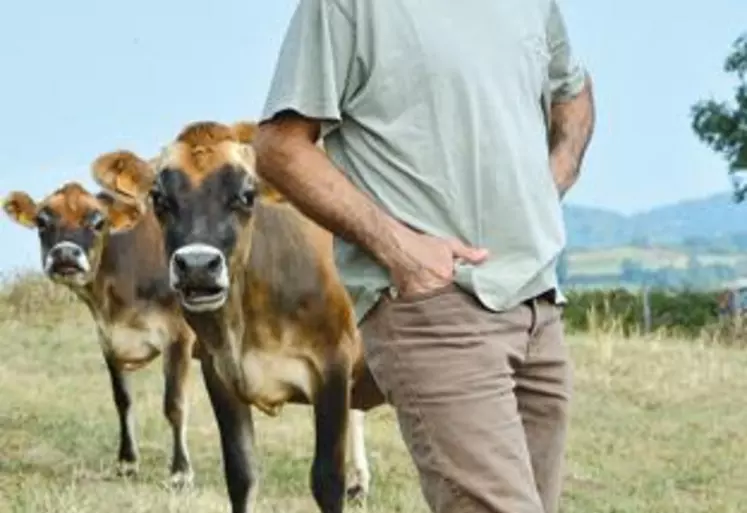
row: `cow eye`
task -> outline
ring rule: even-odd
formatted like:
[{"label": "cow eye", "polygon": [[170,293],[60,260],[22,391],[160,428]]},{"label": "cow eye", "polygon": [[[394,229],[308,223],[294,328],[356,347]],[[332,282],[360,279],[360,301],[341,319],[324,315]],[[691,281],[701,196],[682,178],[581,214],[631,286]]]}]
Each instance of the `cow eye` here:
[{"label": "cow eye", "polygon": [[253,204],[255,196],[255,191],[252,189],[246,189],[240,193],[241,201],[243,205],[250,206]]},{"label": "cow eye", "polygon": [[96,231],[100,231],[104,229],[105,223],[105,218],[100,212],[96,212],[91,215],[89,223],[92,228]]},{"label": "cow eye", "polygon": [[154,208],[157,213],[162,213],[167,211],[170,207],[170,202],[168,198],[162,190],[156,185],[150,192],[151,199],[153,203]]},{"label": "cow eye", "polygon": [[47,211],[41,210],[37,215],[35,221],[37,226],[40,231],[44,231],[50,228],[52,221],[51,217]]},{"label": "cow eye", "polygon": [[242,209],[248,209],[252,207],[254,203],[256,194],[254,187],[250,185],[246,185],[241,189],[235,197],[233,203],[235,207]]}]

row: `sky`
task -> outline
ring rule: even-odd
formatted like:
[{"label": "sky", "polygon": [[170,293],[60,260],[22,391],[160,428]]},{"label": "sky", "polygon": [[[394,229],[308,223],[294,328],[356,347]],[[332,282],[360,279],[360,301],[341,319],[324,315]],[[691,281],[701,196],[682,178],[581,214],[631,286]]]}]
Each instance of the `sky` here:
[{"label": "sky", "polygon": [[[297,0],[212,0],[211,4],[196,0],[131,0],[127,2],[27,0],[7,3],[0,10],[0,197],[18,188],[39,199],[65,180],[78,180],[90,186],[89,164],[98,154],[122,147],[150,156],[185,123],[203,118],[227,122],[259,116],[280,44]],[[559,0],[575,51],[590,71],[595,85],[597,123],[579,181],[565,201],[630,213],[677,201],[729,190],[725,162],[696,139],[689,126],[689,107],[701,97],[731,98],[734,81],[723,72],[723,61],[747,19],[747,4],[744,0],[676,1]],[[3,217],[0,221],[0,234],[6,250],[0,252],[0,270],[39,267],[37,235]]]}]

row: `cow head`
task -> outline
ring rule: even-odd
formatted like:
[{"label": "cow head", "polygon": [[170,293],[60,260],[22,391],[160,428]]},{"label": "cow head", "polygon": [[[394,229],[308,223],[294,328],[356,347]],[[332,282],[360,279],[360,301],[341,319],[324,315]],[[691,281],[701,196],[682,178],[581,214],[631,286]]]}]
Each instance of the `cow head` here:
[{"label": "cow head", "polygon": [[3,203],[3,209],[12,220],[25,227],[37,230],[40,242],[41,261],[45,274],[54,281],[73,286],[84,286],[91,282],[97,273],[103,249],[109,234],[128,230],[138,221],[139,213],[135,206],[119,201],[105,193],[92,194],[77,182],[68,182],[37,203],[27,193],[20,191],[12,192]]},{"label": "cow head", "polygon": [[118,164],[116,154],[103,155],[93,166],[94,177],[104,188],[139,205],[149,200],[162,227],[169,265],[171,286],[179,295],[184,308],[194,313],[219,310],[226,302],[232,277],[231,269],[240,267],[248,258],[255,201],[259,191],[259,183],[255,171],[255,157],[251,143],[257,126],[252,123],[240,123],[230,126],[214,122],[196,122],[185,127],[172,143],[166,146],[157,157],[147,162],[138,158],[126,165]]}]

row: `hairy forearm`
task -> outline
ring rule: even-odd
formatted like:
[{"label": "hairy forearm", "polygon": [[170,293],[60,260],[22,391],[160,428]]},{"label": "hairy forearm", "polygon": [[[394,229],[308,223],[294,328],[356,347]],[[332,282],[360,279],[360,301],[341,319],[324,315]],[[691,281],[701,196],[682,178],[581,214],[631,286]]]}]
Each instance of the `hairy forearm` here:
[{"label": "hairy forearm", "polygon": [[286,197],[304,214],[316,223],[344,239],[363,248],[382,265],[389,267],[398,256],[398,232],[403,226],[380,209],[354,186],[332,163],[320,148],[310,142],[287,137],[273,128],[263,128],[257,140],[257,171],[261,178],[273,186]]},{"label": "hairy forearm", "polygon": [[550,147],[550,161],[553,174],[560,196],[564,196],[577,180],[582,162],[593,131],[595,119],[595,112],[591,81],[587,76],[586,84],[582,91],[575,97],[569,101],[554,103],[551,108]]}]

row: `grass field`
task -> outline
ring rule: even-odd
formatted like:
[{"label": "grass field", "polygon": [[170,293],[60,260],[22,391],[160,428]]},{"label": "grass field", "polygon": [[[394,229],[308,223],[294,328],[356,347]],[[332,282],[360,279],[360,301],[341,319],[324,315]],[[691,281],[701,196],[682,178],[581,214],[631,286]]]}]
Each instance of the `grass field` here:
[{"label": "grass field", "polygon": [[[110,477],[116,442],[116,419],[105,368],[87,314],[53,286],[28,284],[7,288],[0,302],[0,510],[7,513],[194,512],[228,512],[221,468],[216,428],[196,363],[192,383],[189,443],[196,473],[196,487],[191,491],[176,495],[164,487],[170,448],[170,434],[161,412],[160,364],[134,376],[134,395],[142,460],[140,477],[129,482]],[[576,368],[576,395],[563,508],[564,513],[707,513],[747,512],[747,351],[654,338],[625,340],[609,333],[569,337]],[[310,409],[291,407],[277,420],[258,415],[258,442],[263,464],[260,512],[315,512],[307,483],[312,446]],[[349,508],[373,513],[426,512],[414,474],[389,408],[382,408],[368,416],[367,440],[374,478],[373,489],[366,508]]]}]

